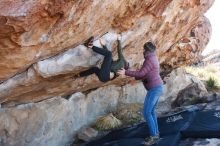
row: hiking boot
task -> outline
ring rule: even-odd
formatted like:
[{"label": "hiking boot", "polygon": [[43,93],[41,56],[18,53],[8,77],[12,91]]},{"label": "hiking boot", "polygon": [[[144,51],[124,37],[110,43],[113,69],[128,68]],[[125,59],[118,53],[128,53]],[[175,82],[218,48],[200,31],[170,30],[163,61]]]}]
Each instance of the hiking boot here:
[{"label": "hiking boot", "polygon": [[156,144],[157,143],[159,139],[159,135],[155,135],[157,136],[151,136],[145,139],[144,145],[146,146],[150,146]]},{"label": "hiking boot", "polygon": [[94,37],[92,36],[87,40],[86,41],[84,44],[86,47],[93,46]]}]

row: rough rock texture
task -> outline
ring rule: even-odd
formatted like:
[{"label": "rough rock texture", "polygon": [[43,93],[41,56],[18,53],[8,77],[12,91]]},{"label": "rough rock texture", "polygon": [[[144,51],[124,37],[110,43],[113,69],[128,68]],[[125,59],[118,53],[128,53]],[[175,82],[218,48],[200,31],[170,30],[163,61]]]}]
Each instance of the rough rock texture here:
[{"label": "rough rock texture", "polygon": [[166,112],[170,111],[172,103],[177,99],[177,96],[180,91],[184,89],[193,83],[199,84],[197,85],[205,92],[207,92],[205,88],[205,86],[202,81],[201,81],[196,77],[190,74],[186,73],[186,72],[184,69],[180,68],[177,69],[173,70],[169,75],[164,78],[165,85],[164,86],[164,93],[160,99],[158,105],[158,111],[159,115],[165,112]]},{"label": "rough rock texture", "polygon": [[[132,120],[141,120],[141,104],[143,104],[146,93],[142,83],[138,82],[135,86],[130,84],[121,87],[121,86],[110,85],[91,91],[87,95],[86,91],[84,94],[79,92],[70,96],[56,97],[35,103],[29,103],[10,108],[0,108],[0,142],[1,146],[15,146],[19,145],[28,146],[40,146],[38,145],[53,146],[69,145],[73,141],[75,135],[80,128],[93,122],[100,116],[113,111],[118,110],[122,115],[120,116],[122,120],[129,118]],[[178,92],[197,79],[195,79],[192,76],[188,76],[183,70],[179,69],[172,72],[169,78],[166,79],[165,89],[165,93],[161,98],[157,107],[157,112],[159,116],[171,110],[171,100],[176,98]],[[127,110],[125,104],[134,105],[133,108]],[[171,86],[171,82],[174,82],[180,86],[173,88]],[[218,106],[217,102],[215,106],[212,103],[212,107]],[[140,103],[138,104],[129,104],[131,103]]]},{"label": "rough rock texture", "polygon": [[[120,78],[107,84],[100,83],[94,75],[87,78],[73,78],[74,74],[86,69],[97,64],[97,62],[101,61],[100,56],[88,50],[81,44],[93,34],[97,39],[107,32],[112,32],[105,36],[110,47],[115,38],[114,33],[122,32],[124,52],[132,67],[139,63],[143,59],[142,54],[142,45],[148,40],[152,40],[156,45],[158,49],[157,51],[163,71],[166,71],[184,64],[191,63],[198,59],[200,53],[206,45],[210,37],[211,27],[209,22],[203,15],[210,7],[214,0],[146,0],[142,1],[134,0],[113,0],[109,1],[97,0],[93,1],[79,0],[41,0],[37,1],[33,0],[19,0],[15,1],[11,0],[0,0],[0,7],[0,81],[2,82],[0,86],[0,103],[4,106],[14,105],[24,103],[40,101],[50,97],[69,94],[74,92],[85,91],[111,84],[125,84],[126,79],[123,80]],[[115,47],[112,48],[115,57]]]},{"label": "rough rock texture", "polygon": [[[114,110],[119,106],[125,103],[136,102],[141,101],[142,95],[136,88],[125,86],[126,87],[112,86],[113,85],[101,88],[100,88],[91,92],[87,95],[85,95],[79,92],[74,94],[66,99],[60,97],[56,97],[49,99],[36,103],[30,103],[21,105],[11,108],[0,108],[0,145],[3,146],[58,146],[71,145],[74,139],[75,135],[80,128],[93,122],[100,116],[110,111]],[[123,91],[127,91],[128,90],[133,93],[131,95],[128,91],[127,95],[124,95]],[[127,98],[121,98],[122,96],[126,96]],[[134,95],[137,98],[133,98]],[[130,99],[132,96],[132,100]]]},{"label": "rough rock texture", "polygon": [[[163,71],[169,71],[182,65],[189,64],[193,62],[195,62],[201,59],[201,54],[203,50],[200,49],[205,47],[209,40],[209,37],[206,36],[210,36],[210,28],[205,27],[210,24],[209,23],[207,19],[208,18],[202,17],[196,21],[198,21],[198,22],[190,32],[189,36],[185,37],[184,37],[179,40],[168,49],[160,58],[160,60]],[[203,35],[206,34],[205,36]]]},{"label": "rough rock texture", "polygon": [[209,94],[208,93],[207,90],[204,85],[205,84],[193,83],[189,85],[185,88],[179,92],[176,99],[172,104],[173,107],[183,106],[197,104],[197,103],[201,103],[208,102],[204,97]]},{"label": "rough rock texture", "polygon": [[94,138],[98,135],[98,131],[95,130],[95,129],[88,127],[85,127],[81,128],[77,134],[77,138],[84,141],[88,141],[92,139],[93,138]]}]

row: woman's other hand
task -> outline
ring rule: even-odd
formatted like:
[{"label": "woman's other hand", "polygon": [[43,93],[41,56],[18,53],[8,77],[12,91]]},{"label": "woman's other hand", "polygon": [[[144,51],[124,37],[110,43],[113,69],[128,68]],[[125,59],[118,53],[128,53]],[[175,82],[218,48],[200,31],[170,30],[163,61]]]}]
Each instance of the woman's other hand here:
[{"label": "woman's other hand", "polygon": [[123,68],[117,71],[119,72],[116,72],[120,75],[125,75],[125,69]]}]

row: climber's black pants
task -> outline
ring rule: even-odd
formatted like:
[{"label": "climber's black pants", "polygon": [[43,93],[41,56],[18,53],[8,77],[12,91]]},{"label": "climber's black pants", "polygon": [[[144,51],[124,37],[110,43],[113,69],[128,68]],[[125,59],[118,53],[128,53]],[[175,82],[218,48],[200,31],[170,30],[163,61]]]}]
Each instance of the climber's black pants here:
[{"label": "climber's black pants", "polygon": [[106,47],[102,48],[99,48],[95,46],[93,46],[92,49],[94,51],[97,53],[98,53],[104,56],[104,59],[100,69],[97,67],[93,67],[87,70],[80,73],[80,75],[81,77],[90,75],[94,73],[96,74],[100,81],[105,82],[109,81],[110,79],[110,73],[112,61],[112,55],[111,51],[107,50],[107,48]]}]

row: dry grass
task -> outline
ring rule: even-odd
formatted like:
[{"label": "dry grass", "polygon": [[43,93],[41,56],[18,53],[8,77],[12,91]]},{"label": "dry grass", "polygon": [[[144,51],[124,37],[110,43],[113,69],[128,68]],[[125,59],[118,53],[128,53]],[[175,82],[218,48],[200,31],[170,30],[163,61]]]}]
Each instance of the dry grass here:
[{"label": "dry grass", "polygon": [[109,114],[105,116],[103,116],[97,119],[95,123],[95,128],[99,130],[110,130],[120,127],[122,124],[120,120],[115,117],[114,117],[112,113]]},{"label": "dry grass", "polygon": [[116,117],[122,121],[124,125],[131,125],[135,123],[139,122],[144,119],[143,118],[142,112],[143,110],[143,104],[137,103],[133,103],[129,104],[126,104],[117,109],[117,112],[115,113]]},{"label": "dry grass", "polygon": [[209,90],[220,90],[220,67],[215,67],[217,66],[208,65],[210,66],[202,67],[185,67],[186,72],[190,73],[196,76],[206,84],[206,88]]}]

